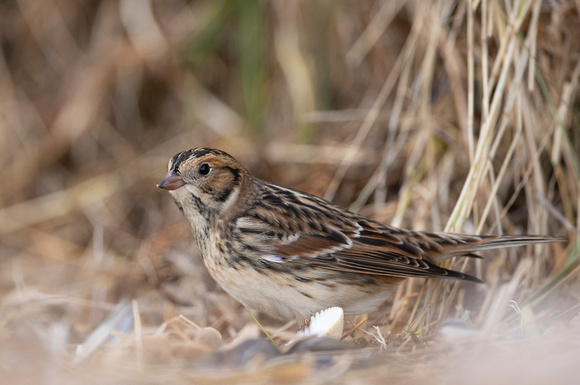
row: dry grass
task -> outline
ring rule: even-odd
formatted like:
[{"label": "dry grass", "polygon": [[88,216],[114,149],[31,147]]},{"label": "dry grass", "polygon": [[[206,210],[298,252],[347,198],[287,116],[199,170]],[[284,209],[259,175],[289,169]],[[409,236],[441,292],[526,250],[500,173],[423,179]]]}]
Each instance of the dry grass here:
[{"label": "dry grass", "polygon": [[[0,4],[0,158],[3,180],[0,190],[0,373],[12,383],[142,383],[301,382],[544,383],[564,382],[578,372],[580,331],[579,267],[580,145],[578,86],[580,74],[580,1],[543,1],[376,2],[370,1],[267,2],[215,1],[19,1]],[[359,347],[308,341],[281,355],[261,333],[244,309],[221,291],[204,270],[185,223],[167,195],[155,188],[172,154],[197,145],[217,146],[231,153],[262,178],[315,193],[389,224],[423,230],[511,234],[528,233],[568,235],[570,244],[503,250],[476,261],[448,261],[453,267],[466,269],[486,279],[484,286],[412,279],[346,339]],[[290,339],[297,325],[282,325],[262,314],[259,318],[280,343]]]}]

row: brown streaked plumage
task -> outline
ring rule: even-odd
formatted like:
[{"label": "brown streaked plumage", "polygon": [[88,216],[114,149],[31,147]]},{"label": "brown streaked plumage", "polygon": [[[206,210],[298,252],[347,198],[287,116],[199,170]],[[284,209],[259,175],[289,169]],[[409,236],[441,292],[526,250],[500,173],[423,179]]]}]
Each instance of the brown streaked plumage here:
[{"label": "brown streaked plumage", "polygon": [[309,194],[263,181],[254,177],[230,155],[222,151],[209,148],[196,148],[176,154],[169,162],[167,175],[157,186],[168,190],[189,223],[205,264],[211,275],[227,293],[245,305],[279,318],[304,319],[323,309],[333,306],[342,307],[347,314],[360,314],[375,310],[405,277],[449,278],[481,283],[478,278],[460,272],[439,267],[438,262],[453,256],[468,256],[477,251],[536,243],[559,242],[566,239],[552,236],[484,236],[412,231],[383,225]]}]

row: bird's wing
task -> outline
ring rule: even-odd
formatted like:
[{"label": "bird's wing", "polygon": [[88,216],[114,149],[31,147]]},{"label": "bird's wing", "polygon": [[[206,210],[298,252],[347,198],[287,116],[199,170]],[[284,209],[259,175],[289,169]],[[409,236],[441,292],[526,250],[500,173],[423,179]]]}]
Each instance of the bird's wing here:
[{"label": "bird's wing", "polygon": [[255,250],[261,250],[260,257],[276,263],[308,264],[319,268],[364,274],[407,277],[442,277],[480,281],[473,277],[437,266],[434,257],[445,252],[446,247],[480,241],[478,237],[456,237],[406,231],[381,225],[334,206],[316,197],[281,187],[275,193],[265,194],[256,204],[252,211],[237,219],[237,226],[241,234],[247,235],[245,242]]}]

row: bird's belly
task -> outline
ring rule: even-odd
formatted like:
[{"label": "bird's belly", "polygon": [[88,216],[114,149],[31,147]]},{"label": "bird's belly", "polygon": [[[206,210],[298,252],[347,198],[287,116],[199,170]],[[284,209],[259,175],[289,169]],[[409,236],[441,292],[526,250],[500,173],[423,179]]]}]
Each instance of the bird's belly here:
[{"label": "bird's belly", "polygon": [[343,308],[345,314],[362,314],[376,310],[393,291],[394,284],[385,284],[384,280],[356,275],[351,276],[347,273],[321,270],[296,273],[280,267],[267,269],[251,264],[234,264],[229,261],[205,258],[204,261],[211,275],[225,291],[235,299],[248,307],[255,309],[275,318],[304,320],[319,311],[335,305]]}]

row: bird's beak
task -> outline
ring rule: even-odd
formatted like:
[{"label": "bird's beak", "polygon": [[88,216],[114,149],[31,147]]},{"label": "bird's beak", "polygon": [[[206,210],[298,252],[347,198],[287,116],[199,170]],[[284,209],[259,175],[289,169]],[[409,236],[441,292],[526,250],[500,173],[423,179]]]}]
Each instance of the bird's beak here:
[{"label": "bird's beak", "polygon": [[163,180],[156,186],[160,188],[168,190],[174,190],[185,185],[185,183],[180,176],[176,175],[173,171],[169,171]]}]

